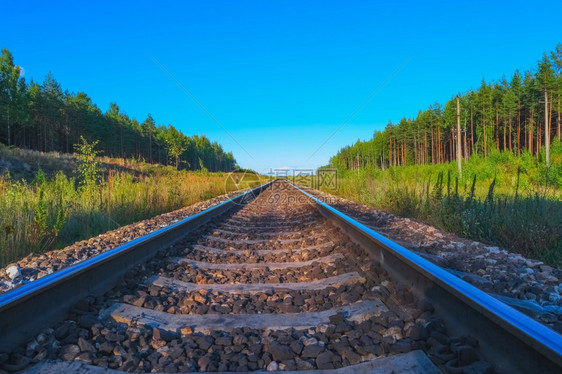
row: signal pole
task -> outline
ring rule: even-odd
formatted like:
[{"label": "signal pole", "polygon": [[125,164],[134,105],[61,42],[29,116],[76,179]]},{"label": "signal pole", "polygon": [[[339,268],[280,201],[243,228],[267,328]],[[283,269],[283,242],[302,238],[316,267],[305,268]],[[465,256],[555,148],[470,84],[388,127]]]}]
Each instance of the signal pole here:
[{"label": "signal pole", "polygon": [[545,145],[546,161],[546,165],[547,169],[549,165],[549,161],[550,135],[549,117],[548,112],[548,96],[546,88],[545,90]]}]

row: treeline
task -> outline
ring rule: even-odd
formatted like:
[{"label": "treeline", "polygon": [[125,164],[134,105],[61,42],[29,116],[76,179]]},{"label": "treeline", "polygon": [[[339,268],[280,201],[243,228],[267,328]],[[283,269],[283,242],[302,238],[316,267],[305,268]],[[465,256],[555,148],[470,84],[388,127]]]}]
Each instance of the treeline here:
[{"label": "treeline", "polygon": [[187,136],[171,125],[157,125],[150,113],[142,123],[133,118],[129,118],[115,103],[111,103],[108,111],[103,113],[84,92],[74,93],[62,90],[60,85],[50,72],[41,85],[31,80],[28,84],[24,77],[20,77],[20,67],[14,64],[14,58],[8,49],[2,49],[0,56],[0,142],[9,145],[47,152],[52,151],[72,153],[81,136],[90,141],[99,140],[98,148],[107,156],[115,157],[143,159],[150,163],[171,164],[177,168],[193,170],[206,168],[211,171],[232,171],[236,166],[236,162],[231,152],[225,152],[217,142],[212,142],[204,136]]},{"label": "treeline", "polygon": [[[554,52],[549,54],[545,53],[535,69],[523,73],[516,71],[510,80],[504,77],[499,81],[487,83],[484,79],[479,88],[460,95],[461,145],[461,154],[467,161],[472,154],[488,155],[494,150],[508,151],[518,155],[525,151],[536,157],[539,156],[547,138],[549,143],[561,137],[562,44],[558,44]],[[397,123],[389,122],[384,131],[376,131],[372,139],[343,148],[330,161],[331,165],[346,169],[354,169],[366,167],[387,168],[391,166],[444,163],[456,159],[457,130],[457,95],[442,105],[437,102],[424,111],[419,111],[416,118],[403,118]]]}]

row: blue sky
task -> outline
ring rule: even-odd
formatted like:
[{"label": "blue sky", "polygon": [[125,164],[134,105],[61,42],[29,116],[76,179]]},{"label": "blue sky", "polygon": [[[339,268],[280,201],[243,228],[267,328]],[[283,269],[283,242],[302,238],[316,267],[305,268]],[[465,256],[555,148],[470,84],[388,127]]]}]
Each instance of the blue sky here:
[{"label": "blue sky", "polygon": [[[399,3],[367,1],[139,1],[122,2],[31,1],[4,0],[0,3],[3,15],[0,25],[0,47],[8,48],[25,71],[26,78],[41,82],[49,70],[68,91],[85,91],[104,112],[114,101],[130,116],[142,122],[150,112],[158,124],[173,124],[187,135],[204,134],[232,152],[240,165],[263,172],[278,167],[314,168],[325,164],[339,149],[360,139],[368,139],[391,120],[396,121],[405,116],[411,117],[437,100],[443,103],[458,92],[479,87],[482,78],[496,80],[515,71],[533,69],[544,52],[551,52],[562,39],[558,21],[562,10],[561,1],[483,1],[403,2]],[[156,60],[201,103],[233,137],[235,141],[183,92],[151,58]],[[371,100],[310,158],[335,130],[376,90]]]}]

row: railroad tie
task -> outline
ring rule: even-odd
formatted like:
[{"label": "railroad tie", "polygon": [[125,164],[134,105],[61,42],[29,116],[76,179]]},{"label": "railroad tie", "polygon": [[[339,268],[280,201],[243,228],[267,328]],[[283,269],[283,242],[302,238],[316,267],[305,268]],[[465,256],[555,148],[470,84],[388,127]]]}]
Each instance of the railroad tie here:
[{"label": "railroad tie", "polygon": [[[269,224],[259,226],[249,222],[250,221],[239,221],[230,219],[225,222],[225,225],[236,227],[247,227],[267,229],[295,229],[295,224],[279,223],[267,223]],[[314,220],[308,220],[306,221],[299,221],[299,226],[307,225],[311,225],[317,222]],[[251,224],[251,226],[247,225]]]},{"label": "railroad tie", "polygon": [[238,225],[226,222],[219,225],[224,228],[238,230],[237,233],[242,233],[242,231],[248,233],[252,233],[256,232],[259,233],[264,232],[275,233],[270,230],[284,230],[282,229],[288,230],[285,232],[298,233],[302,232],[303,225],[296,229],[294,225],[285,224],[277,226],[253,225]]},{"label": "railroad tie", "polygon": [[[285,244],[301,242],[305,239],[304,238],[284,239],[266,238],[268,239],[248,239],[236,240],[219,237],[217,236],[208,235],[203,237],[203,239],[211,241],[216,241],[225,243],[229,243],[238,245],[245,244],[251,244],[268,243],[272,242],[276,243]],[[307,237],[307,239],[315,239],[327,236],[323,233],[317,233]]]},{"label": "railroad tie", "polygon": [[132,324],[134,322],[138,325],[153,327],[172,333],[180,333],[182,329],[188,327],[195,333],[201,332],[207,334],[217,330],[228,331],[245,327],[268,330],[280,330],[290,328],[301,330],[331,323],[329,317],[342,312],[349,321],[361,322],[380,315],[389,310],[382,301],[376,299],[363,301],[318,312],[297,313],[255,314],[173,314],[157,311],[128,304],[117,303],[100,313],[102,319],[109,318],[118,323]]},{"label": "railroad tie", "polygon": [[308,251],[322,249],[331,247],[336,245],[332,242],[321,243],[317,245],[301,248],[290,249],[260,250],[251,249],[241,250],[237,250],[221,249],[200,245],[197,244],[193,246],[193,249],[214,254],[224,254],[245,255],[249,252],[254,255],[263,256],[271,254],[288,253],[298,253]]},{"label": "railroad tie", "polygon": [[199,284],[181,281],[171,278],[156,276],[149,279],[145,283],[178,291],[197,292],[203,289],[205,290],[239,294],[246,293],[250,294],[271,291],[269,290],[280,291],[284,290],[291,291],[297,291],[320,290],[330,287],[336,288],[340,286],[361,283],[367,281],[356,272],[352,272],[308,282],[290,283],[264,283],[258,284],[254,283],[246,284]]},{"label": "railroad tie", "polygon": [[[302,235],[302,231],[280,231],[278,232],[255,232],[249,233],[251,234],[257,236],[278,236],[276,237],[285,236],[298,235]],[[250,234],[248,233],[231,231],[229,230],[221,229],[217,228],[212,230],[213,233],[218,233],[228,235],[233,235],[237,236],[248,235]]]},{"label": "railroad tie", "polygon": [[315,263],[332,263],[345,257],[340,253],[336,253],[328,256],[321,257],[306,261],[300,262],[296,262],[278,263],[274,262],[252,263],[238,263],[220,264],[198,261],[185,258],[176,258],[171,261],[175,263],[187,263],[197,268],[200,268],[212,270],[231,270],[235,271],[240,270],[268,269],[272,270],[279,269],[284,269],[299,268],[309,266]]}]

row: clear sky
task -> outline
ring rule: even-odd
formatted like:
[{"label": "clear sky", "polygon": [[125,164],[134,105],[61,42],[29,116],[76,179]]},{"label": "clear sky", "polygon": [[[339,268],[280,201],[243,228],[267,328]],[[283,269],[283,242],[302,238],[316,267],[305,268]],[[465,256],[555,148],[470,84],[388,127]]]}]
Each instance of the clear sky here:
[{"label": "clear sky", "polygon": [[[482,78],[498,81],[504,74],[509,77],[516,69],[527,70],[535,67],[543,52],[551,52],[562,39],[560,28],[562,1],[445,1],[441,2],[341,1],[74,1],[49,1],[1,0],[0,47],[8,48],[14,55],[16,63],[24,68],[26,78],[42,82],[48,71],[70,92],[86,92],[104,112],[114,101],[130,116],[142,122],[150,112],[158,124],[173,124],[187,135],[204,134],[233,153],[240,166],[264,172],[279,167],[314,168],[325,164],[339,149],[360,139],[368,139],[390,121],[413,116],[437,100],[443,103],[458,92],[479,87]],[[216,124],[152,59],[157,60],[222,126]],[[372,97],[330,140],[326,141],[374,92]]]}]

